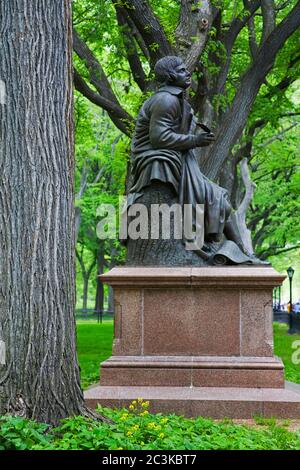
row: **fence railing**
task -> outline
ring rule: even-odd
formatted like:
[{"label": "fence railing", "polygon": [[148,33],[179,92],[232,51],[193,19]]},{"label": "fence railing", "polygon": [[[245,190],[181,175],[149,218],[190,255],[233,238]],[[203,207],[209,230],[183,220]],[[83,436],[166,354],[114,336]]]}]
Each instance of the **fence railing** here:
[{"label": "fence railing", "polygon": [[94,320],[98,322],[98,323],[102,323],[104,318],[105,319],[110,319],[114,318],[114,311],[110,310],[104,310],[106,309],[101,310],[87,309],[76,309],[75,314],[76,320],[79,319],[84,320],[82,319],[89,320]]},{"label": "fence railing", "polygon": [[288,324],[289,322],[289,314],[287,311],[279,310],[273,310],[273,321],[281,323],[285,323]]},{"label": "fence railing", "polygon": [[285,323],[290,326],[289,327],[289,332],[292,333],[300,333],[300,313],[288,313],[287,311],[283,311],[273,310],[273,321],[281,323]]},{"label": "fence railing", "polygon": [[289,332],[292,333],[300,333],[300,314],[298,313],[292,313],[291,316],[289,323]]},{"label": "fence railing", "polygon": [[[94,320],[98,322],[98,323],[102,323],[105,319],[114,319],[114,311],[105,309],[101,310],[89,309],[76,309],[75,313],[76,319],[87,320]],[[290,315],[287,311],[277,310],[273,310],[273,321],[277,322],[282,323],[290,324]],[[300,332],[300,314],[293,313],[292,316],[293,327],[295,330]]]}]

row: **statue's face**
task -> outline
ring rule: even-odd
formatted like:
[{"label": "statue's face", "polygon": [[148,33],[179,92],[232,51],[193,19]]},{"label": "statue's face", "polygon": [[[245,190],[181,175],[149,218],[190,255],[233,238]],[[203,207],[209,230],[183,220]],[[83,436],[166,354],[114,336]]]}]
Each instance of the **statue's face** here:
[{"label": "statue's face", "polygon": [[183,62],[177,66],[175,68],[170,75],[172,80],[171,79],[170,84],[186,89],[187,88],[191,85],[191,75],[186,66]]}]

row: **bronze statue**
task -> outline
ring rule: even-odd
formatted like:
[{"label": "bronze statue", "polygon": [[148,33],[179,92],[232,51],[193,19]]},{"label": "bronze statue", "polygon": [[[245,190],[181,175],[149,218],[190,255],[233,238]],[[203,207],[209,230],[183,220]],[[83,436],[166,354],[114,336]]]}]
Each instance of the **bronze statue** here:
[{"label": "bronze statue", "polygon": [[[127,240],[127,263],[133,265],[196,265],[221,264],[262,264],[254,255],[246,253],[232,214],[232,210],[227,191],[205,177],[201,172],[193,150],[197,147],[208,146],[214,141],[214,134],[205,126],[197,122],[192,109],[185,97],[185,91],[191,84],[191,75],[182,60],[175,56],[167,56],[157,62],[155,68],[156,79],[161,85],[157,92],[145,101],[139,113],[132,142],[132,185],[129,192],[127,209],[134,203],[145,204],[148,209],[153,204],[168,204],[168,206],[178,203],[182,206],[189,203],[195,210],[196,204],[204,206],[204,244],[193,251],[187,250],[185,244],[186,240],[177,240],[172,232],[169,240],[160,239],[152,240],[149,232],[148,240]],[[197,223],[194,209],[192,218],[194,229]]]}]

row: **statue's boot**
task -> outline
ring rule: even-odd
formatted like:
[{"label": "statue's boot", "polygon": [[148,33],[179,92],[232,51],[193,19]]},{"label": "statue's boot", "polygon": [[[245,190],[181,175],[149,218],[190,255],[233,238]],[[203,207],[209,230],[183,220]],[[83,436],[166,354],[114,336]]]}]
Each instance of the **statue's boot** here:
[{"label": "statue's boot", "polygon": [[239,231],[232,219],[231,217],[225,222],[224,234],[228,240],[230,240],[236,243],[236,244],[245,255],[249,258],[249,262],[250,262],[255,265],[267,265],[265,266],[272,264],[267,261],[260,260],[253,252],[251,253],[246,249],[241,238]]}]

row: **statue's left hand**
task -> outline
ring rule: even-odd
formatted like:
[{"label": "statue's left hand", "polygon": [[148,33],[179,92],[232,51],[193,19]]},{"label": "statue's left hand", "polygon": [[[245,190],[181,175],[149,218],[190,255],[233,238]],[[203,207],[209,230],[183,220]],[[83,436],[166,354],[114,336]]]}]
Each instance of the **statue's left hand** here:
[{"label": "statue's left hand", "polygon": [[215,137],[213,133],[209,133],[205,132],[206,133],[201,133],[196,136],[196,141],[197,147],[204,147],[210,145],[215,139]]}]

